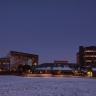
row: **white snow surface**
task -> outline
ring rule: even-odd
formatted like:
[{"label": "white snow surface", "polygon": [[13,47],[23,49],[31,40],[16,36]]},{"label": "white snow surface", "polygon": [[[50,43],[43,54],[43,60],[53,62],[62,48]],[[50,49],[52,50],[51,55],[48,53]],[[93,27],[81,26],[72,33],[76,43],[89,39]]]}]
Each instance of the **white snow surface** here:
[{"label": "white snow surface", "polygon": [[45,78],[41,77],[27,77],[11,76],[0,76],[0,96],[96,96],[96,79],[94,78],[86,78],[84,77],[85,78],[73,77],[43,77]]}]

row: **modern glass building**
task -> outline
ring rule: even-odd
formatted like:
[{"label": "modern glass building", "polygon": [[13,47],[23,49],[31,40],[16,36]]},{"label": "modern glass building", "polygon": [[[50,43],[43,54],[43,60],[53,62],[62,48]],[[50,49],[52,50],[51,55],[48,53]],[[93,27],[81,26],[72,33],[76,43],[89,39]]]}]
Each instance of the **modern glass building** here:
[{"label": "modern glass building", "polygon": [[[0,60],[0,65],[5,66],[3,65],[7,65],[3,68],[7,69],[6,68],[10,70],[12,70],[16,68],[17,67],[19,66],[17,65],[24,65],[37,66],[38,64],[38,60],[39,56],[34,54],[24,53],[22,52],[10,51],[8,55],[6,56],[8,57],[2,58]],[[2,67],[1,66],[1,68],[2,68]]]}]

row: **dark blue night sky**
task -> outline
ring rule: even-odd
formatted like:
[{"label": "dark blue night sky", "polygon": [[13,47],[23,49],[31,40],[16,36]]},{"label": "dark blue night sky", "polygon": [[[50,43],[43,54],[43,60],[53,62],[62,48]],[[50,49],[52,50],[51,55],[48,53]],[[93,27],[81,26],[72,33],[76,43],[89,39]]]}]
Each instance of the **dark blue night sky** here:
[{"label": "dark blue night sky", "polygon": [[54,62],[54,60],[67,60],[72,63],[76,63],[76,54],[79,50],[79,46],[96,46],[96,0],[0,0],[0,57],[2,57],[6,56],[9,51],[11,50],[28,53],[37,54],[39,55],[39,63],[52,62]]}]

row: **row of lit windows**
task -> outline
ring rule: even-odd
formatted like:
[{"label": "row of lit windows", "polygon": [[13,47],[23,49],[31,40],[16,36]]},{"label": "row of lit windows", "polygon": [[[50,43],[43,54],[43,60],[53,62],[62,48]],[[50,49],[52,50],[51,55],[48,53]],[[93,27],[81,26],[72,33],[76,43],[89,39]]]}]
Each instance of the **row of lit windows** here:
[{"label": "row of lit windows", "polygon": [[18,59],[30,59],[28,58],[32,59],[36,59],[34,57],[30,57],[18,56],[11,56],[11,58]]},{"label": "row of lit windows", "polygon": [[83,52],[96,52],[96,50],[86,50]]},{"label": "row of lit windows", "polygon": [[[1,63],[0,61],[0,64],[10,64],[8,63],[4,63],[6,62]],[[32,64],[35,65],[37,65],[37,63]]]},{"label": "row of lit windows", "polygon": [[86,55],[83,57],[96,57],[96,55]]},{"label": "row of lit windows", "polygon": [[[0,64],[9,64],[11,63],[5,62],[0,62]],[[32,64],[35,65],[37,65],[37,63]]]},{"label": "row of lit windows", "polygon": [[92,60],[86,60],[86,62],[92,62]]},{"label": "row of lit windows", "polygon": [[96,62],[96,60],[92,61],[94,60],[87,60],[84,62]]},{"label": "row of lit windows", "polygon": [[4,62],[2,63],[1,61],[0,64],[9,64],[7,61],[6,63]]}]

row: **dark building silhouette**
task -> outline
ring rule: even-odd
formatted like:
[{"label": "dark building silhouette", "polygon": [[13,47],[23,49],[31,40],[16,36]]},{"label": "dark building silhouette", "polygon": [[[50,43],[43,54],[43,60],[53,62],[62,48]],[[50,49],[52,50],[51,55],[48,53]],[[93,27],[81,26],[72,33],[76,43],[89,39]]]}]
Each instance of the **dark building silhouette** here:
[{"label": "dark building silhouette", "polygon": [[67,61],[55,60],[54,63],[59,64],[68,64],[68,61]]},{"label": "dark building silhouette", "polygon": [[84,66],[89,65],[95,63],[96,63],[96,46],[89,46],[85,47],[83,46],[79,46],[79,52],[77,54],[77,63],[79,64],[86,65]]}]

